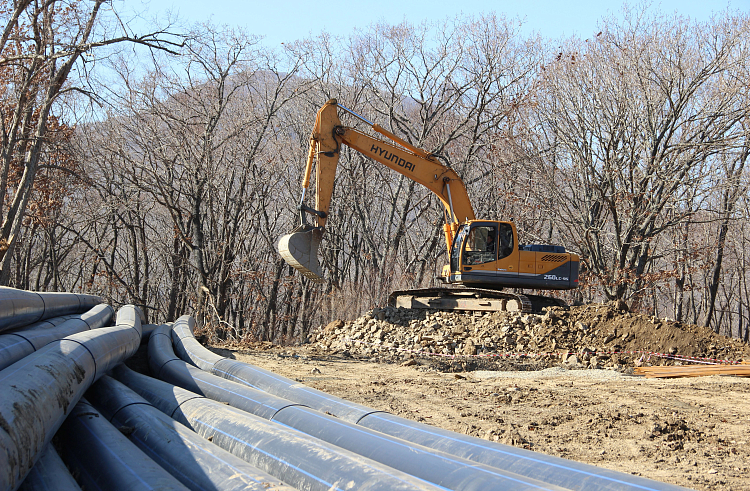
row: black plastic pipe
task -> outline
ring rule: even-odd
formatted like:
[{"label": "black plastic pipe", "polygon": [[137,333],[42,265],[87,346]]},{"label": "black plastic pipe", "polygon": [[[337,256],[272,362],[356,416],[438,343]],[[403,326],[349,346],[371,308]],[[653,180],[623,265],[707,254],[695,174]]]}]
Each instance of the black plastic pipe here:
[{"label": "black plastic pipe", "polygon": [[444,489],[332,445],[322,442],[302,433],[174,386],[165,382],[142,375],[121,366],[112,371],[113,376],[138,393],[163,412],[194,430],[200,435],[251,464],[296,488],[313,491],[350,490],[374,491],[379,490],[433,490]]},{"label": "black plastic pipe", "polygon": [[26,329],[0,334],[0,370],[4,369],[17,361],[52,342],[82,331],[100,328],[109,324],[114,314],[114,310],[108,304],[99,304],[83,314],[75,315],[57,325],[50,323],[48,328],[47,321],[40,322]]},{"label": "black plastic pipe", "polygon": [[33,323],[22,327],[18,327],[5,332],[7,333],[11,333],[20,331],[24,331],[53,328],[70,319],[79,317],[79,314],[68,314],[70,315],[65,315],[51,318]]},{"label": "black plastic pipe", "polygon": [[43,320],[63,315],[81,313],[104,301],[100,296],[71,293],[44,293],[21,290],[5,287],[0,287],[0,332],[13,328],[24,326]]},{"label": "black plastic pipe", "polygon": [[19,489],[21,491],[82,491],[59,456],[52,444],[48,444],[39,459],[23,482]]},{"label": "black plastic pipe", "polygon": [[160,411],[136,393],[121,383],[105,375],[86,392],[87,398],[114,426],[128,428],[128,438],[147,455],[192,491],[238,491],[242,490],[257,491],[292,491],[292,488],[215,445]]},{"label": "black plastic pipe", "polygon": [[133,354],[139,347],[141,335],[141,318],[137,308],[130,305],[121,308],[117,314],[116,326],[82,332],[52,343],[0,371],[0,477],[0,490],[12,490],[17,488],[33,466],[39,455],[88,387],[98,378]]},{"label": "black plastic pipe", "polygon": [[24,356],[28,355],[36,350],[31,344],[24,339],[14,334],[18,332],[42,329],[51,329],[76,316],[74,315],[66,315],[52,318],[44,321],[40,321],[27,326],[6,331],[0,335],[0,370],[8,366]]},{"label": "black plastic pipe", "polygon": [[85,399],[81,399],[76,405],[57,433],[57,439],[63,460],[77,477],[83,489],[108,491],[121,490],[135,491],[168,490],[188,490],[180,482],[141,451],[91,405]]},{"label": "black plastic pipe", "polygon": [[162,325],[153,332],[148,345],[148,357],[151,373],[154,377],[194,393],[229,405],[268,420],[272,419],[278,412],[287,407],[298,405],[287,400],[222,378],[211,374],[189,364],[177,357],[173,351],[169,325]]},{"label": "black plastic pipe", "polygon": [[583,491],[596,490],[675,490],[684,488],[669,484],[518,448],[444,430],[379,411],[374,411],[370,409],[327,394],[255,366],[221,357],[211,352],[198,343],[193,336],[194,321],[189,316],[183,316],[174,324],[172,335],[176,352],[182,357],[220,377],[239,382],[320,411],[329,413],[339,418],[376,431],[464,459],[537,480],[560,488]]},{"label": "black plastic pipe", "polygon": [[[295,382],[258,367],[251,367],[257,371],[257,376],[253,376],[251,381],[244,369],[245,364],[232,365],[227,362],[232,361],[213,353],[202,346],[193,336],[194,320],[192,316],[186,315],[179,318],[174,324],[171,335],[173,340],[174,350],[180,358],[191,363],[204,370],[224,378],[245,384],[283,398],[298,404],[304,405],[322,412],[334,415],[342,420],[357,424],[365,415],[382,412],[365,406],[338,398]],[[221,368],[226,366],[229,370]]]},{"label": "black plastic pipe", "polygon": [[503,471],[395,438],[330,416],[256,389],[208,373],[175,358],[166,331],[169,326],[162,326],[153,333],[149,346],[150,367],[157,377],[196,393],[294,429],[446,489],[461,491],[492,489],[517,490],[544,489],[548,487],[545,483],[507,471]]}]

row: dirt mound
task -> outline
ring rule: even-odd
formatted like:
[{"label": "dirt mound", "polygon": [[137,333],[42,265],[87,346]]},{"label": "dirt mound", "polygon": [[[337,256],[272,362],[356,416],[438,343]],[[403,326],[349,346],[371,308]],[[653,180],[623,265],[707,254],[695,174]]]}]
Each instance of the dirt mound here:
[{"label": "dirt mound", "polygon": [[484,314],[386,308],[373,310],[352,322],[334,321],[311,335],[311,340],[318,349],[329,352],[338,352],[359,357],[391,360],[418,357],[426,357],[471,360],[524,360],[538,368],[564,364],[572,368],[595,368],[610,367],[622,369],[643,364],[680,364],[695,359],[702,361],[724,360],[737,361],[750,358],[750,346],[719,335],[706,328],[628,312],[618,308],[617,304],[592,304],[567,308],[551,307],[542,315],[499,312]]}]

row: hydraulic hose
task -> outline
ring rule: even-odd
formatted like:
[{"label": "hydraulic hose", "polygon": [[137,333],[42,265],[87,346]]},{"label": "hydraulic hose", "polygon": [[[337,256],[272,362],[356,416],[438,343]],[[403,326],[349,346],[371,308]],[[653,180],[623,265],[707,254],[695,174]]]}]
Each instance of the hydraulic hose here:
[{"label": "hydraulic hose", "polygon": [[376,432],[339,419],[250,387],[215,376],[174,357],[169,338],[165,332],[169,327],[165,325],[154,331],[149,344],[150,367],[157,377],[196,393],[294,429],[357,454],[424,480],[446,489],[465,491],[491,489],[519,490],[538,489],[548,487],[545,483],[446,454]]},{"label": "hydraulic hose", "polygon": [[25,326],[39,321],[63,315],[81,313],[104,301],[100,296],[71,293],[43,293],[21,290],[5,287],[0,287],[0,332],[17,327]]},{"label": "hydraulic hose", "polygon": [[139,449],[92,406],[85,399],[81,399],[61,427],[57,434],[63,459],[78,477],[83,489],[108,491],[113,490],[144,491],[159,490],[188,490],[183,485]]},{"label": "hydraulic hose", "polygon": [[59,456],[52,444],[48,444],[45,448],[34,466],[23,482],[19,490],[24,491],[82,491]]},{"label": "hydraulic hose", "polygon": [[123,365],[112,371],[113,376],[138,393],[155,406],[176,420],[191,428],[200,435],[249,463],[296,488],[313,491],[330,491],[355,489],[365,491],[384,490],[432,490],[443,489],[340,448],[320,441],[299,432],[166,383],[131,371]]},{"label": "hydraulic hose", "polygon": [[88,387],[108,371],[132,355],[138,348],[141,336],[141,318],[137,308],[129,304],[118,311],[115,326],[82,332],[51,343],[0,371],[0,415],[0,490],[15,490],[38,459],[39,455]]},{"label": "hydraulic hose", "polygon": [[85,393],[87,397],[101,413],[117,427],[127,428],[127,435],[130,441],[192,491],[238,491],[242,490],[257,491],[292,491],[292,488],[215,445],[160,411],[132,390],[110,377],[104,376]]},{"label": "hydraulic hose", "polygon": [[649,479],[518,448],[444,430],[352,403],[305,386],[297,382],[252,365],[221,357],[211,352],[198,343],[193,336],[194,320],[184,315],[174,324],[172,336],[176,352],[183,358],[218,376],[256,388],[322,412],[327,412],[341,419],[378,432],[464,459],[547,483],[552,486],[575,490],[674,490],[683,488]]},{"label": "hydraulic hose", "polygon": [[114,315],[114,310],[109,305],[100,304],[83,314],[75,315],[57,325],[50,322],[44,321],[24,329],[0,335],[0,371],[51,342],[56,341],[76,333],[105,326],[109,323]]}]

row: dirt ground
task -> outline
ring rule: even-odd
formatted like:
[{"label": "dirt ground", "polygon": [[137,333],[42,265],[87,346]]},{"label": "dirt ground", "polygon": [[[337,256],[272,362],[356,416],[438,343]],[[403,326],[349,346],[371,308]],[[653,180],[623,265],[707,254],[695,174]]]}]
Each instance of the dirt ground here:
[{"label": "dirt ground", "polygon": [[[537,359],[521,358],[447,358],[390,349],[390,356],[370,352],[361,355],[354,349],[335,349],[320,341],[291,348],[262,344],[215,350],[223,355],[260,366],[315,388],[358,403],[446,429],[695,489],[750,490],[750,378],[719,376],[672,379],[648,379],[633,375],[633,364],[675,364],[673,359],[646,360],[642,355],[620,356],[603,369],[592,369],[592,364],[563,362],[566,356]],[[670,326],[656,321],[658,332],[649,336],[646,323],[623,313],[609,316],[608,324],[599,324],[603,343],[617,325],[619,343],[631,341],[621,333],[625,324],[637,326],[636,338],[648,339],[649,351],[683,351],[692,346],[691,356],[731,355],[747,357],[747,347],[703,331],[697,326]],[[572,318],[558,326],[573,326],[581,320]],[[597,340],[591,336],[584,340],[597,350]]]}]

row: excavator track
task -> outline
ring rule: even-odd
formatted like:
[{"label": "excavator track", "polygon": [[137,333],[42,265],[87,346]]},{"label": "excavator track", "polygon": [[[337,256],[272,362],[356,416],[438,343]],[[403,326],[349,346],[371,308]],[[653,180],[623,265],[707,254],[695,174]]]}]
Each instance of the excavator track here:
[{"label": "excavator track", "polygon": [[473,288],[428,288],[422,289],[395,291],[389,296],[389,305],[393,307],[400,307],[412,309],[430,309],[448,311],[479,311],[488,312],[501,311],[531,313],[541,313],[543,308],[551,306],[567,306],[563,301],[549,297],[511,293],[494,290]]}]

